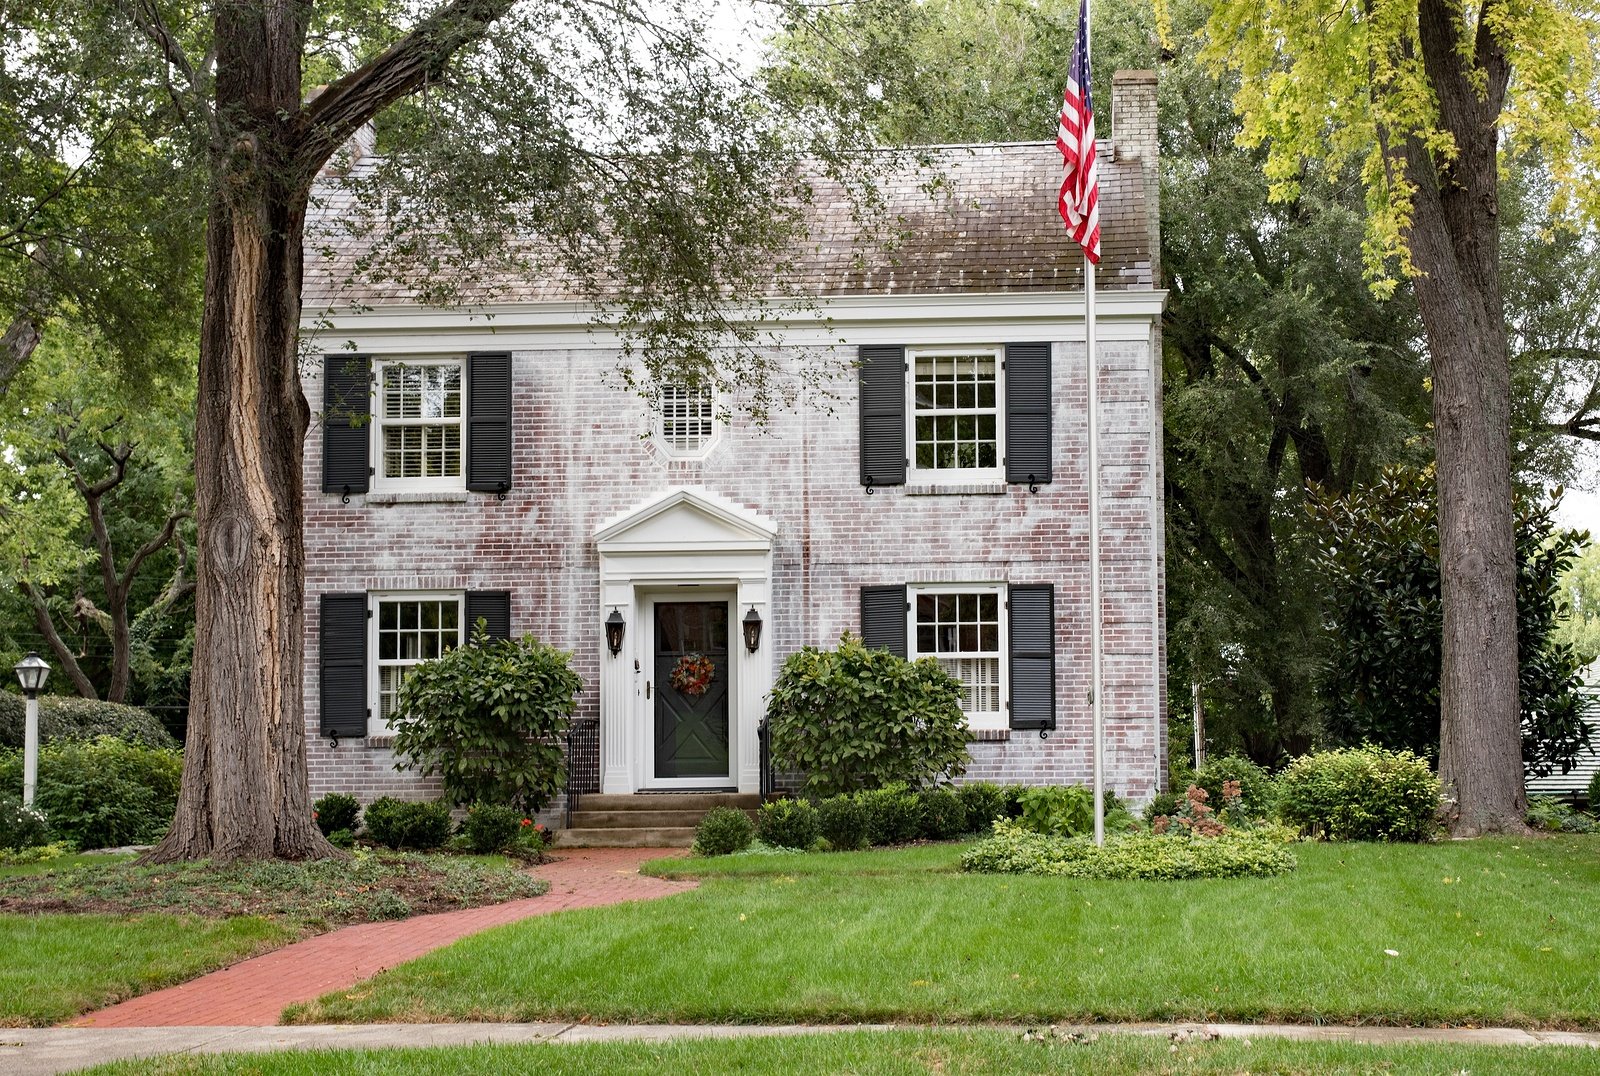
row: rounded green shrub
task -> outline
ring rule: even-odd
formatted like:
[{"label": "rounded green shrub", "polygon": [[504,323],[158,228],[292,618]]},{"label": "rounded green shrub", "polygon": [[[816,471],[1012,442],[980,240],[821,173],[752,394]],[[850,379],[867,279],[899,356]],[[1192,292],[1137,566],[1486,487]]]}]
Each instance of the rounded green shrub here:
[{"label": "rounded green shrub", "polygon": [[1437,834],[1441,784],[1426,760],[1407,750],[1391,751],[1371,745],[1361,747],[1322,752],[1295,759],[1278,779],[1277,810],[1284,822],[1304,832],[1336,840],[1427,841]]},{"label": "rounded green shrub", "polygon": [[498,804],[478,804],[470,808],[462,826],[462,833],[469,850],[477,854],[491,854],[503,851],[520,837],[524,815],[513,808]]},{"label": "rounded green shrub", "polygon": [[857,797],[849,795],[838,795],[823,800],[817,805],[818,815],[818,830],[834,851],[848,851],[862,848],[868,845],[868,812]]},{"label": "rounded green shrub", "polygon": [[341,793],[328,793],[313,803],[313,809],[318,827],[325,836],[339,830],[347,830],[353,833],[357,830],[361,809],[360,802],[355,796]]},{"label": "rounded green shrub", "polygon": [[[175,749],[179,744],[152,713],[139,707],[76,697],[47,695],[40,698],[39,732],[41,745],[67,740],[94,740],[101,736],[109,736],[148,747]],[[0,748],[23,748],[25,734],[25,702],[20,696],[0,691]]]},{"label": "rounded green shrub", "polygon": [[1600,815],[1600,769],[1591,778],[1587,790],[1587,805],[1590,811]]},{"label": "rounded green shrub", "polygon": [[995,783],[980,781],[962,784],[956,788],[956,795],[960,800],[966,815],[966,829],[973,831],[986,831],[995,819],[1007,816],[1007,798],[1005,790]]},{"label": "rounded green shrub", "polygon": [[565,781],[565,758],[561,741],[583,683],[570,666],[571,655],[531,639],[490,640],[481,620],[467,645],[415,666],[402,684],[396,711],[391,717],[396,755],[406,767],[441,777],[448,802],[459,805],[481,802],[506,804],[529,815],[548,805]]},{"label": "rounded green shrub", "polygon": [[1143,815],[1144,821],[1148,824],[1158,817],[1165,816],[1169,817],[1175,814],[1184,801],[1184,797],[1177,793],[1171,791],[1156,794],[1146,806]]},{"label": "rounded green shrub", "polygon": [[967,831],[967,815],[963,803],[955,792],[944,788],[925,790],[920,794],[922,811],[922,836],[932,840],[949,840]]},{"label": "rounded green shrub", "polygon": [[750,845],[755,836],[755,826],[745,811],[729,806],[717,806],[708,811],[697,827],[693,850],[697,854],[704,856],[727,855],[742,851]]},{"label": "rounded green shrub", "polygon": [[903,783],[896,783],[857,794],[866,814],[868,842],[875,846],[907,843],[918,839],[922,831],[922,800]]},{"label": "rounded green shrub", "polygon": [[19,851],[45,845],[49,839],[49,830],[44,813],[33,807],[24,807],[20,797],[0,794],[0,851]]},{"label": "rounded green shrub", "polygon": [[336,847],[344,849],[352,849],[355,845],[355,838],[353,832],[348,829],[339,829],[327,834],[329,842]]},{"label": "rounded green shrub", "polygon": [[450,837],[452,822],[449,805],[438,802],[404,801],[382,796],[367,807],[365,812],[366,832],[374,842],[393,849],[432,850],[442,847]]},{"label": "rounded green shrub", "polygon": [[1238,781],[1240,793],[1240,809],[1246,818],[1254,819],[1270,816],[1274,791],[1273,780],[1267,771],[1250,760],[1239,756],[1226,756],[1209,760],[1195,772],[1192,783],[1208,792],[1208,803],[1217,811],[1223,810],[1223,785],[1229,781]]},{"label": "rounded green shrub", "polygon": [[868,649],[857,637],[845,632],[836,650],[806,647],[785,661],[770,695],[768,718],[773,762],[779,769],[806,774],[806,792],[822,797],[903,782],[915,788],[963,773],[968,760],[966,719],[961,709],[962,685],[930,658],[911,662],[880,649]]},{"label": "rounded green shrub", "polygon": [[756,826],[757,836],[769,846],[808,850],[819,835],[818,809],[808,801],[797,799],[785,799],[764,803],[757,813]]},{"label": "rounded green shrub", "polygon": [[[40,747],[35,805],[46,816],[52,839],[69,841],[82,850],[156,842],[165,834],[173,818],[181,779],[182,755],[178,750],[149,747],[104,736],[91,741],[61,740]],[[21,750],[0,755],[0,788],[21,788],[23,762]]]}]

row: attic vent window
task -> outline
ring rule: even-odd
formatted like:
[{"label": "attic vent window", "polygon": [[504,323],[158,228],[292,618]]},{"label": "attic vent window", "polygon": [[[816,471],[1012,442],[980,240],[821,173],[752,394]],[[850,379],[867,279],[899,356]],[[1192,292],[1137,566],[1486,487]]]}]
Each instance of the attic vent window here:
[{"label": "attic vent window", "polygon": [[660,387],[658,439],[663,450],[675,457],[695,457],[703,455],[709,450],[717,435],[716,391],[713,385],[697,385],[671,384]]}]

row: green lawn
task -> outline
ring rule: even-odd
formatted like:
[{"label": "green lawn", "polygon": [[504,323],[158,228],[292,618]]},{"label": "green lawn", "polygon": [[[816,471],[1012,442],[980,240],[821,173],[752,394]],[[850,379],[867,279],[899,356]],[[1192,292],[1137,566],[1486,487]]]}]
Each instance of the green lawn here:
[{"label": "green lawn", "polygon": [[1235,1074],[1243,1072],[1387,1075],[1496,1072],[1502,1076],[1576,1076],[1593,1073],[1600,1057],[1589,1049],[1438,1046],[1379,1047],[1325,1043],[1295,1043],[1269,1039],[1185,1044],[1173,1051],[1165,1038],[1106,1036],[1086,1044],[1024,1041],[1014,1032],[903,1031],[855,1032],[782,1037],[642,1043],[574,1044],[186,1056],[128,1062],[87,1070],[91,1074],[249,1074],[263,1076],[366,1076],[474,1073],[538,1073],[553,1076],[682,1073],[751,1073],[966,1074],[1078,1072],[1107,1076],[1142,1073]]},{"label": "green lawn", "polygon": [[210,920],[168,915],[149,915],[130,918],[101,915],[0,915],[0,1026],[46,1026],[150,990],[178,983],[288,941],[295,931],[255,916]]},{"label": "green lawn", "polygon": [[111,864],[130,861],[134,858],[131,854],[111,855],[101,854],[78,854],[59,856],[55,858],[26,864],[0,865],[0,878],[23,877],[44,874],[50,872],[62,872],[82,867],[99,867]]},{"label": "green lawn", "polygon": [[1593,929],[1593,910],[1600,898],[1600,836],[1442,843],[1428,846],[1301,845],[1299,870],[1281,878],[1175,882],[1107,882],[955,873],[957,845],[860,854],[872,874],[836,873],[845,856],[799,855],[671,864],[657,870],[708,874],[700,889],[664,900],[568,913],[482,933],[286,1015],[303,1022],[439,1019],[760,1022],[915,1020],[1229,1019],[1391,1023],[1460,1023],[1600,1027],[1600,932]]}]

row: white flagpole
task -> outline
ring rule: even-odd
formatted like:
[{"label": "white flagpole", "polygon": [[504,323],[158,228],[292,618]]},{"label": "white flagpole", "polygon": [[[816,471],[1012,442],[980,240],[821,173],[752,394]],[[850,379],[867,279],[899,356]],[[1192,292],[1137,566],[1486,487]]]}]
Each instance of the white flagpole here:
[{"label": "white flagpole", "polygon": [[[1093,733],[1093,764],[1094,840],[1097,845],[1104,844],[1104,736],[1102,666],[1103,635],[1101,589],[1098,388],[1098,362],[1096,341],[1095,266],[1085,251],[1084,265],[1088,446],[1088,526],[1089,530],[1091,671],[1090,698]],[[1084,52],[1086,75],[1092,60],[1092,1],[1084,0]]]}]

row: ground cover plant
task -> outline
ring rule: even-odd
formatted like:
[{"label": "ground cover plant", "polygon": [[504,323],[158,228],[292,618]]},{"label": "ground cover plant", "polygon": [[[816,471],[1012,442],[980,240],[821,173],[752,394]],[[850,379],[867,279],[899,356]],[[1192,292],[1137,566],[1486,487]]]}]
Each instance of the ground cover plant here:
[{"label": "ground cover plant", "polygon": [[1574,835],[1523,841],[1500,839],[1415,845],[1306,843],[1294,846],[1299,868],[1279,877],[1156,882],[962,874],[959,843],[883,851],[675,860],[651,873],[704,877],[700,888],[664,900],[588,910],[485,932],[293,1012],[296,1020],[324,1022],[435,1019],[759,1022],[917,1020],[1221,1019],[1326,1022],[1494,1024],[1600,1027],[1600,933],[1592,929],[1592,909],[1600,891],[1600,835]]},{"label": "ground cover plant", "polygon": [[920,1076],[927,1073],[1090,1072],[1104,1076],[1161,1073],[1232,1076],[1242,1072],[1305,1073],[1340,1076],[1378,1072],[1395,1075],[1479,1072],[1521,1076],[1572,1076],[1593,1071],[1593,1053],[1578,1047],[1505,1047],[1438,1045],[1373,1046],[1347,1043],[1305,1043],[1267,1039],[1169,1042],[1165,1035],[1025,1036],[1006,1030],[908,1030],[858,1031],[718,1040],[514,1045],[392,1050],[296,1051],[141,1059],[87,1070],[85,1076],[250,1074],[254,1076],[300,1076],[304,1074],[426,1076],[473,1072],[533,1072],[555,1076],[729,1072],[752,1073],[849,1073]]},{"label": "ground cover plant", "polygon": [[964,870],[994,874],[1031,874],[1049,876],[1105,879],[1168,880],[1207,878],[1269,877],[1293,870],[1297,861],[1283,839],[1266,831],[1228,830],[1209,837],[1181,832],[1110,834],[1100,846],[1087,837],[1062,837],[1037,833],[1014,820],[997,820],[992,835],[962,855]]}]

